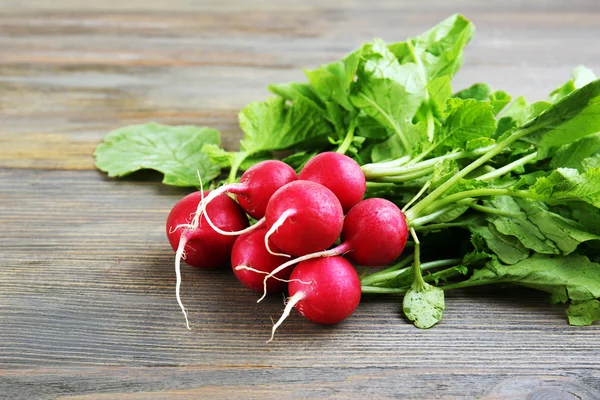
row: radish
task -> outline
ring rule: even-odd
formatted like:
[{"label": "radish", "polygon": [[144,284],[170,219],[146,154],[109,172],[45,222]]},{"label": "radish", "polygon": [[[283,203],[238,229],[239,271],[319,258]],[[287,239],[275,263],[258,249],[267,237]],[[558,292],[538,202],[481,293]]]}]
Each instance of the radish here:
[{"label": "radish", "polygon": [[212,191],[198,207],[196,219],[197,218],[204,213],[204,208],[215,198],[224,193],[228,193],[235,194],[238,202],[247,214],[259,221],[247,230],[236,232],[229,232],[221,230],[213,224],[212,219],[206,214],[206,219],[213,229],[223,235],[240,235],[260,226],[264,221],[265,211],[269,200],[275,191],[286,184],[296,180],[297,176],[295,170],[285,163],[278,160],[265,160],[254,165],[243,173],[238,183],[224,185]]},{"label": "radish", "polygon": [[[264,274],[270,273],[288,259],[284,257],[273,255],[268,252],[264,243],[264,239],[267,232],[266,226],[260,228],[242,235],[238,237],[233,246],[231,253],[231,263],[234,273],[240,282],[248,288],[257,292],[262,292],[263,286]],[[280,272],[266,282],[268,293],[277,293],[284,292],[287,288],[287,283],[291,270],[288,269]],[[275,247],[271,243],[271,248]]]},{"label": "radish", "polygon": [[331,190],[339,200],[345,213],[346,213],[356,204],[362,200],[366,191],[366,179],[363,172],[357,162],[351,158],[343,154],[334,152],[325,152],[317,155],[307,162],[300,172],[298,179],[312,181],[321,184]]},{"label": "radish", "polygon": [[338,199],[329,189],[315,182],[297,180],[282,187],[275,192],[268,203],[265,216],[267,225],[269,229],[265,237],[265,244],[269,253],[276,254],[269,247],[269,240],[287,255],[300,256],[330,247],[338,238],[342,230],[344,217],[343,210]]},{"label": "radish", "polygon": [[[370,198],[360,202],[351,209],[346,216],[341,235],[342,243],[334,248],[305,255],[289,261],[279,266],[264,278],[264,283],[269,278],[295,264],[315,258],[336,256],[348,253],[347,257],[356,263],[367,266],[376,266],[388,264],[398,258],[404,249],[409,232],[405,217],[401,210],[393,203],[387,200],[379,198]],[[266,288],[263,283],[263,296],[258,300],[259,302],[266,296]]]},{"label": "radish", "polygon": [[335,324],[347,318],[358,306],[361,296],[361,286],[359,277],[352,264],[342,257],[330,257],[308,260],[300,263],[291,274],[288,287],[290,296],[280,319],[273,326],[270,342],[273,338],[276,330],[289,315],[292,308],[296,308],[300,314],[309,320],[321,324]]},{"label": "radish", "polygon": [[[204,217],[197,226],[193,227],[190,222],[198,205],[209,191],[200,191],[189,194],[176,203],[168,215],[166,226],[167,236],[172,248],[176,251],[176,258],[175,265],[177,281],[176,286],[176,297],[186,319],[186,327],[190,329],[186,311],[181,301],[179,293],[181,281],[180,266],[181,257],[185,257],[186,263],[193,267],[204,268],[216,268],[225,266],[229,263],[231,251],[236,237],[220,235],[207,224],[202,224]],[[235,201],[226,195],[215,196],[206,209],[213,215],[214,222],[220,229],[230,231],[238,231],[248,226],[248,219],[245,213]]]}]

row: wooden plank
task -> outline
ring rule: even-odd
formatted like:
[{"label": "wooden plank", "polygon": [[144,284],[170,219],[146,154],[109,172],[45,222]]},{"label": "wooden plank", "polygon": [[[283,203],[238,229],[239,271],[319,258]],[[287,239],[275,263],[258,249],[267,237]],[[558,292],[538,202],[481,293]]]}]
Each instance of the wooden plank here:
[{"label": "wooden plank", "polygon": [[[240,136],[236,115],[240,108],[252,101],[264,99],[268,94],[266,88],[269,83],[303,80],[302,70],[336,59],[365,41],[377,36],[393,42],[421,32],[456,11],[455,7],[431,0],[413,4],[391,1],[376,4],[347,1],[332,4],[317,2],[303,3],[289,2],[274,6],[235,2],[224,8],[211,6],[209,2],[177,2],[167,10],[159,1],[139,7],[130,2],[110,1],[84,8],[76,2],[57,1],[50,8],[43,2],[0,2],[0,111],[0,168],[94,169],[91,154],[105,133],[122,125],[155,121],[172,124],[210,125],[222,130],[224,147],[236,149]],[[462,10],[479,28],[467,51],[465,67],[456,78],[457,89],[481,80],[532,100],[543,99],[550,90],[569,78],[571,68],[582,63],[600,71],[600,60],[592,49],[600,32],[598,25],[599,11],[592,1],[575,2],[566,7],[559,2],[524,6],[515,1],[485,6],[467,2]]]},{"label": "wooden plank", "polygon": [[400,316],[398,298],[366,297],[355,314],[341,325],[331,327],[314,325],[294,313],[280,329],[274,342],[266,345],[272,319],[282,311],[282,298],[275,297],[256,305],[257,295],[242,288],[230,271],[198,271],[184,266],[182,298],[189,310],[193,330],[188,332],[174,298],[173,252],[166,241],[163,224],[169,209],[186,191],[149,182],[110,180],[95,172],[0,170],[0,231],[5,232],[1,243],[0,294],[0,390],[11,398],[29,398],[28,393],[43,393],[47,398],[79,394],[99,399],[131,393],[131,398],[190,398],[202,396],[224,398],[237,389],[243,398],[273,397],[298,398],[305,394],[317,397],[351,398],[354,393],[379,393],[393,399],[396,393],[412,393],[413,398],[460,398],[492,393],[499,384],[532,379],[565,378],[583,394],[600,386],[598,325],[577,328],[567,325],[563,307],[547,304],[543,294],[526,290],[469,290],[449,294],[444,320],[432,330],[418,330]]},{"label": "wooden plank", "polygon": [[464,68],[455,79],[457,89],[481,80],[534,101],[568,79],[572,68],[581,63],[600,71],[596,40],[600,35],[600,8],[594,0],[562,2],[508,0],[500,2],[443,2],[432,0],[415,2],[343,0],[335,3],[322,1],[242,2],[105,0],[101,2],[0,0],[0,331],[0,399],[69,399],[298,398],[376,398],[451,399],[600,398],[600,326],[569,327],[561,305],[548,305],[545,295],[530,290],[489,288],[450,292],[444,320],[432,330],[418,330],[400,316],[398,297],[365,297],[355,315],[336,327],[316,326],[294,313],[280,329],[274,342],[266,345],[272,322],[282,312],[282,299],[276,296],[256,305],[257,295],[242,288],[230,271],[199,271],[185,266],[182,297],[189,310],[193,331],[187,331],[174,297],[173,253],[164,234],[164,221],[171,206],[188,191],[160,185],[158,174],[139,173],[126,180],[110,180],[93,169],[92,151],[107,131],[123,125],[150,121],[214,126],[223,132],[223,146],[234,150],[240,137],[236,114],[248,102],[266,98],[268,83],[303,79],[301,69],[332,61],[376,35],[392,42],[421,32],[457,10],[472,19],[479,29],[468,49]]},{"label": "wooden plank", "polygon": [[[97,400],[118,398],[123,399],[159,399],[236,398],[253,399],[276,398],[288,399],[323,398],[348,399],[363,395],[376,394],[376,399],[440,399],[476,398],[491,400],[515,400],[537,395],[547,398],[568,399],[575,394],[581,399],[598,399],[598,391],[592,386],[598,377],[597,372],[582,370],[570,371],[570,376],[566,377],[541,373],[535,370],[505,368],[463,369],[453,371],[433,368],[414,368],[392,369],[367,367],[361,368],[282,368],[275,371],[259,367],[237,368],[206,368],[188,367],[174,368],[164,367],[152,368],[88,367],[77,369],[51,368],[8,371],[0,374],[4,381],[4,394],[17,395],[11,399],[49,398]],[[68,395],[75,392],[82,394],[74,396]]]}]

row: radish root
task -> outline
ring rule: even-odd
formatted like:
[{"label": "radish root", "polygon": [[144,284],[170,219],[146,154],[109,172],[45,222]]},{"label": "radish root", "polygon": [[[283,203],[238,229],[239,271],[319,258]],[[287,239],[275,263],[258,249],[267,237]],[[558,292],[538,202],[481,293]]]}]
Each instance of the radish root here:
[{"label": "radish root", "polygon": [[271,227],[266,234],[264,239],[266,248],[269,253],[275,256],[281,256],[291,258],[291,255],[283,253],[277,253],[272,251],[269,244],[269,239],[272,234],[275,233],[278,228],[282,226],[286,219],[295,214],[295,210],[287,209],[289,210],[284,211]]},{"label": "radish root", "polygon": [[176,253],[175,267],[176,277],[176,298],[179,305],[184,315],[186,322],[186,326],[188,330],[191,330],[189,323],[187,312],[182,302],[180,297],[181,275],[181,268],[180,266],[182,257],[185,257],[184,249],[188,239],[184,234],[182,234],[179,243]]},{"label": "radish root", "polygon": [[272,330],[271,336],[267,343],[270,343],[274,339],[274,335],[277,329],[289,315],[294,306],[306,296],[303,292],[298,292],[289,298],[284,310],[281,316],[277,322],[273,325]]},{"label": "radish root", "polygon": [[[257,273],[262,274],[268,275],[270,273],[267,272],[258,270],[254,268],[242,265],[235,267],[235,270],[245,270]],[[271,278],[272,278],[279,281],[288,283],[294,281],[294,282],[298,282],[304,284],[310,284],[313,282],[311,281],[306,282],[299,279],[295,279],[289,280],[281,278],[275,276],[271,276]]]},{"label": "radish root", "polygon": [[282,264],[271,272],[265,276],[263,283],[263,296],[257,300],[257,303],[261,302],[267,295],[267,280],[272,277],[279,272],[295,264],[308,260],[315,258],[326,257],[341,255],[351,250],[349,242],[345,242],[332,249],[326,250],[305,255],[286,262]]}]

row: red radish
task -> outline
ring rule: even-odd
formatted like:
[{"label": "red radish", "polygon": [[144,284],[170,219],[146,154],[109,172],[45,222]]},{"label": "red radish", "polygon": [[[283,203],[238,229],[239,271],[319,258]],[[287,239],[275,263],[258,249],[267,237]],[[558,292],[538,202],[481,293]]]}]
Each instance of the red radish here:
[{"label": "red radish", "polygon": [[[269,200],[275,191],[286,184],[296,180],[297,175],[293,168],[281,161],[277,160],[265,160],[254,165],[243,173],[238,183],[224,185],[214,190],[205,199],[203,203],[199,205],[197,213],[198,217],[204,213],[203,209],[216,197],[224,193],[230,193],[235,194],[239,204],[247,213],[254,218],[260,221],[252,227],[256,228],[264,222],[265,211]],[[238,235],[247,232],[248,230],[237,232],[223,232],[212,223],[212,218],[206,216],[208,223],[218,232],[224,235]]]},{"label": "red radish", "polygon": [[371,198],[362,201],[352,208],[346,217],[341,236],[342,244],[348,244],[347,249],[341,249],[343,253],[349,250],[348,257],[356,263],[367,266],[378,266],[387,264],[398,258],[405,247],[409,232],[404,214],[393,202],[380,198]]},{"label": "red radish", "polygon": [[[194,267],[205,268],[216,268],[225,266],[229,263],[231,251],[235,241],[235,237],[221,235],[216,232],[206,223],[202,224],[204,217],[196,227],[190,224],[198,205],[209,192],[200,191],[188,195],[175,204],[168,216],[166,224],[167,237],[172,247],[176,252],[175,266],[177,279],[176,288],[176,297],[186,319],[186,324],[189,330],[189,324],[186,311],[180,299],[179,291],[181,282],[180,267],[180,259],[185,256],[186,263]],[[207,211],[213,215],[214,222],[220,229],[230,231],[238,231],[248,226],[248,219],[245,213],[235,201],[226,195],[219,195],[207,207]]]},{"label": "red radish", "polygon": [[[262,292],[264,283],[263,282],[265,275],[271,272],[288,259],[287,258],[270,254],[267,250],[264,242],[267,231],[266,227],[259,228],[238,237],[233,246],[231,253],[231,263],[234,273],[240,282],[248,288],[257,292]],[[289,269],[280,272],[266,282],[268,293],[277,293],[284,292],[287,288],[287,281],[292,271]],[[271,244],[272,249],[275,247]]]},{"label": "red radish", "polygon": [[282,316],[273,327],[270,341],[272,340],[276,330],[289,315],[292,308],[296,308],[300,314],[309,320],[321,324],[335,324],[347,318],[358,306],[361,296],[361,286],[359,277],[352,264],[342,257],[329,257],[304,261],[295,268],[291,275],[288,287],[290,296]]},{"label": "red radish", "polygon": [[[387,200],[379,198],[371,198],[362,201],[353,207],[346,216],[341,236],[342,243],[331,249],[305,255],[289,261],[281,265],[265,277],[265,281],[272,276],[295,264],[308,260],[321,257],[328,257],[340,255],[347,253],[347,257],[356,263],[367,266],[378,266],[387,264],[398,258],[404,249],[409,232],[405,217],[401,210],[393,203]],[[263,285],[263,293],[267,292]],[[266,296],[263,294],[259,302]]]},{"label": "red radish", "polygon": [[325,152],[317,155],[307,162],[300,172],[298,179],[312,181],[321,184],[329,189],[336,195],[340,202],[345,214],[356,204],[362,200],[366,191],[366,179],[363,172],[357,162],[346,155],[334,152]]},{"label": "red radish", "polygon": [[266,211],[266,223],[269,229],[265,238],[267,249],[272,253],[268,247],[267,237],[280,249],[288,255],[299,256],[328,248],[337,240],[342,230],[344,217],[340,202],[330,190],[318,183],[298,180],[290,183],[277,190],[270,199]]}]

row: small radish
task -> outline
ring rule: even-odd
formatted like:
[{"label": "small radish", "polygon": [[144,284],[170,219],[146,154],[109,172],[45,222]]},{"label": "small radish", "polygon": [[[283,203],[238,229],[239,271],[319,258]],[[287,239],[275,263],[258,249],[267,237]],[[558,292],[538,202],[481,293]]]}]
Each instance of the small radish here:
[{"label": "small radish", "polygon": [[352,264],[342,257],[329,257],[305,261],[297,265],[291,275],[288,287],[290,296],[282,316],[273,327],[270,342],[273,338],[276,330],[289,315],[292,308],[296,308],[300,314],[309,320],[321,324],[335,324],[347,318],[358,306],[361,296],[361,286],[359,277]]},{"label": "small radish", "polygon": [[212,223],[212,217],[206,216],[208,223],[218,232],[224,235],[237,235],[242,234],[259,226],[264,222],[265,211],[269,200],[275,191],[286,184],[296,180],[297,175],[293,168],[281,161],[277,160],[265,160],[254,165],[243,173],[238,183],[224,185],[212,191],[198,207],[196,219],[204,213],[204,208],[216,197],[224,193],[228,193],[235,194],[238,202],[248,215],[260,221],[248,230],[238,232],[225,232],[221,230]]},{"label": "small radish", "polygon": [[342,253],[348,251],[347,256],[356,263],[367,266],[378,266],[387,264],[397,259],[404,249],[409,233],[405,217],[402,211],[392,202],[381,198],[371,198],[362,201],[352,208],[347,214],[341,236],[342,245],[347,244],[346,249],[341,249]]},{"label": "small radish", "polygon": [[345,213],[347,213],[352,207],[363,199],[366,191],[366,179],[363,172],[357,162],[346,155],[334,152],[325,152],[317,155],[307,162],[300,172],[298,179],[312,181],[321,184],[329,189],[336,195],[340,202]]},{"label": "small radish", "polygon": [[[176,286],[176,297],[186,319],[186,326],[190,329],[186,311],[180,299],[179,291],[181,282],[180,267],[181,258],[185,256],[186,263],[193,267],[206,268],[216,268],[225,266],[229,263],[231,251],[236,237],[220,235],[207,224],[206,225],[204,216],[196,227],[190,224],[198,205],[209,192],[198,191],[188,195],[183,198],[173,207],[168,216],[166,224],[167,236],[172,248],[176,251],[176,258],[175,265],[177,281]],[[213,215],[214,222],[220,229],[230,231],[238,231],[248,226],[248,219],[245,213],[235,201],[226,195],[216,196],[207,207],[207,211]]]},{"label": "small radish", "polygon": [[[242,235],[238,237],[233,246],[231,253],[231,263],[235,275],[242,284],[248,288],[257,292],[262,292],[264,276],[272,271],[288,259],[286,257],[278,256],[269,253],[266,248],[264,241],[265,235],[267,231],[266,227],[260,227],[253,231]],[[287,288],[287,281],[292,271],[289,269],[280,272],[266,282],[268,293],[277,293],[284,292]],[[272,244],[270,248],[275,248]]]},{"label": "small radish", "polygon": [[[360,202],[351,209],[346,216],[341,236],[342,243],[334,248],[305,255],[289,261],[281,265],[265,277],[263,281],[295,264],[320,257],[328,257],[346,254],[346,256],[356,263],[367,266],[378,266],[387,264],[398,258],[404,249],[409,232],[405,217],[401,210],[393,203],[387,200],[379,198],[370,198]],[[258,300],[259,302],[265,297],[266,291],[263,285],[263,296]]]},{"label": "small radish", "polygon": [[273,254],[268,244],[267,238],[284,253],[295,256],[299,256],[328,248],[337,240],[342,230],[344,218],[343,210],[338,199],[329,189],[315,182],[297,180],[282,187],[275,192],[269,201],[266,211],[266,223],[269,230],[265,238],[265,243],[269,252]]}]

